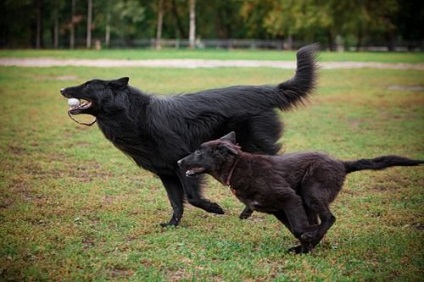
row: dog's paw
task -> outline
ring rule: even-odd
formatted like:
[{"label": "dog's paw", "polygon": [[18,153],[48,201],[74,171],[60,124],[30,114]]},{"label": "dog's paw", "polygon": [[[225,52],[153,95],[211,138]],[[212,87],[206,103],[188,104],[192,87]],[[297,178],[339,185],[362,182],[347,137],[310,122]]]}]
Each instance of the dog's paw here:
[{"label": "dog's paw", "polygon": [[246,214],[242,213],[239,215],[239,219],[243,220],[247,219],[252,215],[250,214]]},{"label": "dog's paw", "polygon": [[167,222],[169,223],[160,223],[160,226],[164,228],[175,228],[179,225],[173,223]]},{"label": "dog's paw", "polygon": [[310,243],[314,241],[315,239],[316,241],[317,233],[314,231],[310,231],[303,233],[300,238],[301,240],[301,241],[305,242],[309,242]]},{"label": "dog's paw", "polygon": [[302,246],[300,245],[298,246],[292,247],[287,250],[287,253],[295,254],[299,254],[302,253]]},{"label": "dog's paw", "polygon": [[287,252],[293,254],[307,254],[312,251],[313,247],[312,248],[312,244],[305,244],[297,246],[288,249]]},{"label": "dog's paw", "polygon": [[250,207],[246,206],[239,216],[240,219],[247,219],[252,215],[253,211]]},{"label": "dog's paw", "polygon": [[209,210],[208,211],[212,213],[219,214],[225,214],[225,212],[218,204],[214,203],[212,203]]},{"label": "dog's paw", "polygon": [[246,219],[250,218],[252,214],[252,212],[244,212],[244,211],[239,215],[239,219],[245,220]]}]

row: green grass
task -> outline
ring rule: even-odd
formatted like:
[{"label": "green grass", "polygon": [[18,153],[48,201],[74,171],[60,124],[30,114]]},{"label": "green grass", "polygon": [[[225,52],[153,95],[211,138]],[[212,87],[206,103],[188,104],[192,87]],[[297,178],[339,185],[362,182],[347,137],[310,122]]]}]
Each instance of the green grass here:
[{"label": "green grass", "polygon": [[[47,57],[63,59],[75,58],[82,59],[96,59],[103,58],[133,60],[154,59],[208,59],[231,60],[271,60],[292,61],[295,57],[295,51],[255,50],[229,50],[215,49],[197,50],[181,49],[177,50],[169,49],[160,50],[160,51],[148,49],[129,49],[127,50],[63,50],[0,50],[0,58],[5,57],[27,58],[30,57]],[[395,53],[383,52],[321,52],[320,57],[322,61],[346,61],[369,62],[402,63],[424,63],[424,52],[399,52]]]},{"label": "green grass", "polygon": [[[102,78],[131,77],[130,83],[150,92],[165,93],[178,93],[235,84],[259,84],[276,83],[291,77],[292,71],[269,69],[149,69],[141,68],[121,69],[64,67],[60,68],[32,68],[0,67],[0,74],[0,190],[0,280],[99,281],[110,280],[141,281],[419,281],[424,276],[424,215],[422,209],[424,201],[424,172],[422,167],[393,169],[377,172],[359,172],[348,177],[343,191],[331,207],[338,220],[313,254],[298,256],[286,254],[284,250],[296,243],[286,229],[269,215],[256,213],[246,222],[236,218],[243,207],[226,188],[209,178],[205,196],[221,204],[227,212],[225,216],[214,216],[188,205],[180,227],[163,229],[157,224],[169,220],[171,211],[164,188],[156,177],[140,169],[106,140],[96,126],[90,128],[78,125],[68,118],[66,100],[60,96],[58,89],[96,77]],[[389,90],[389,86],[422,86],[424,72],[411,70],[365,70],[322,70],[318,90],[307,106],[281,115],[287,129],[282,140],[286,151],[311,150],[327,151],[335,156],[346,159],[368,157],[384,154],[397,154],[424,159],[424,91]]]}]

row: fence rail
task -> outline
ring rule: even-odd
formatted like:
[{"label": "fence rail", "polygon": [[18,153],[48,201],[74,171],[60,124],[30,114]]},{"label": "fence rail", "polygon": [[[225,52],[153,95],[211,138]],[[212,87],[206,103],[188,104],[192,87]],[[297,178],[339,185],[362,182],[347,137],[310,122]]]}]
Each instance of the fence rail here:
[{"label": "fence rail", "polygon": [[[280,50],[295,50],[311,42],[284,40],[270,40],[248,39],[198,39],[195,43],[195,48],[200,49],[257,49]],[[189,40],[181,39],[163,39],[159,41],[155,39],[137,39],[131,40],[115,39],[110,41],[109,46],[100,40],[94,40],[93,48],[147,48],[151,49],[160,48],[167,48],[184,49],[190,46]],[[424,40],[418,41],[399,41],[389,42],[380,42],[374,41],[364,42],[360,48],[360,51],[424,51]],[[358,48],[352,44],[336,44],[333,48],[333,50],[341,51],[345,50],[354,51]],[[78,40],[75,46],[83,48],[86,44],[85,40]],[[325,44],[321,44],[321,49],[331,49]],[[67,42],[62,42],[62,48],[67,48]]]}]

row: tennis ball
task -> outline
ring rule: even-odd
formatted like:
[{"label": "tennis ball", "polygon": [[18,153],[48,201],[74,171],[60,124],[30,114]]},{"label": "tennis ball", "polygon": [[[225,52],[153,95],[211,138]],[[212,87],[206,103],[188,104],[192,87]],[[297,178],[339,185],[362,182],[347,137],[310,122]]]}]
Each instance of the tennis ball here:
[{"label": "tennis ball", "polygon": [[69,100],[68,98],[68,103],[69,107],[76,107],[80,105],[80,103],[79,99],[74,98],[70,98]]}]

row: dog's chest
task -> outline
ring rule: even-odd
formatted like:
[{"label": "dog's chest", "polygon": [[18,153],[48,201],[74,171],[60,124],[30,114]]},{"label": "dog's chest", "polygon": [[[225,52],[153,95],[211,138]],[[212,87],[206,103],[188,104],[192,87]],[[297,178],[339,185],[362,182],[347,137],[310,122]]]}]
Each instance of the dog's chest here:
[{"label": "dog's chest", "polygon": [[[247,191],[246,190],[236,189],[230,187],[232,193],[243,203],[251,208],[251,209],[256,211],[268,213],[273,212],[278,210],[278,208],[275,204],[272,198],[271,196],[271,198],[266,195],[260,193]],[[281,205],[281,203],[278,204]]]},{"label": "dog's chest", "polygon": [[[131,132],[129,129],[124,131],[107,126],[107,125],[101,124],[100,128],[107,139],[117,148],[125,154],[133,159],[137,164],[139,166],[156,174],[169,174],[174,172],[173,162],[174,164],[178,158],[174,154],[175,152],[170,150],[166,150],[165,146],[158,147],[155,142],[148,138],[142,136],[136,132]],[[158,148],[162,148],[159,151]]]}]

